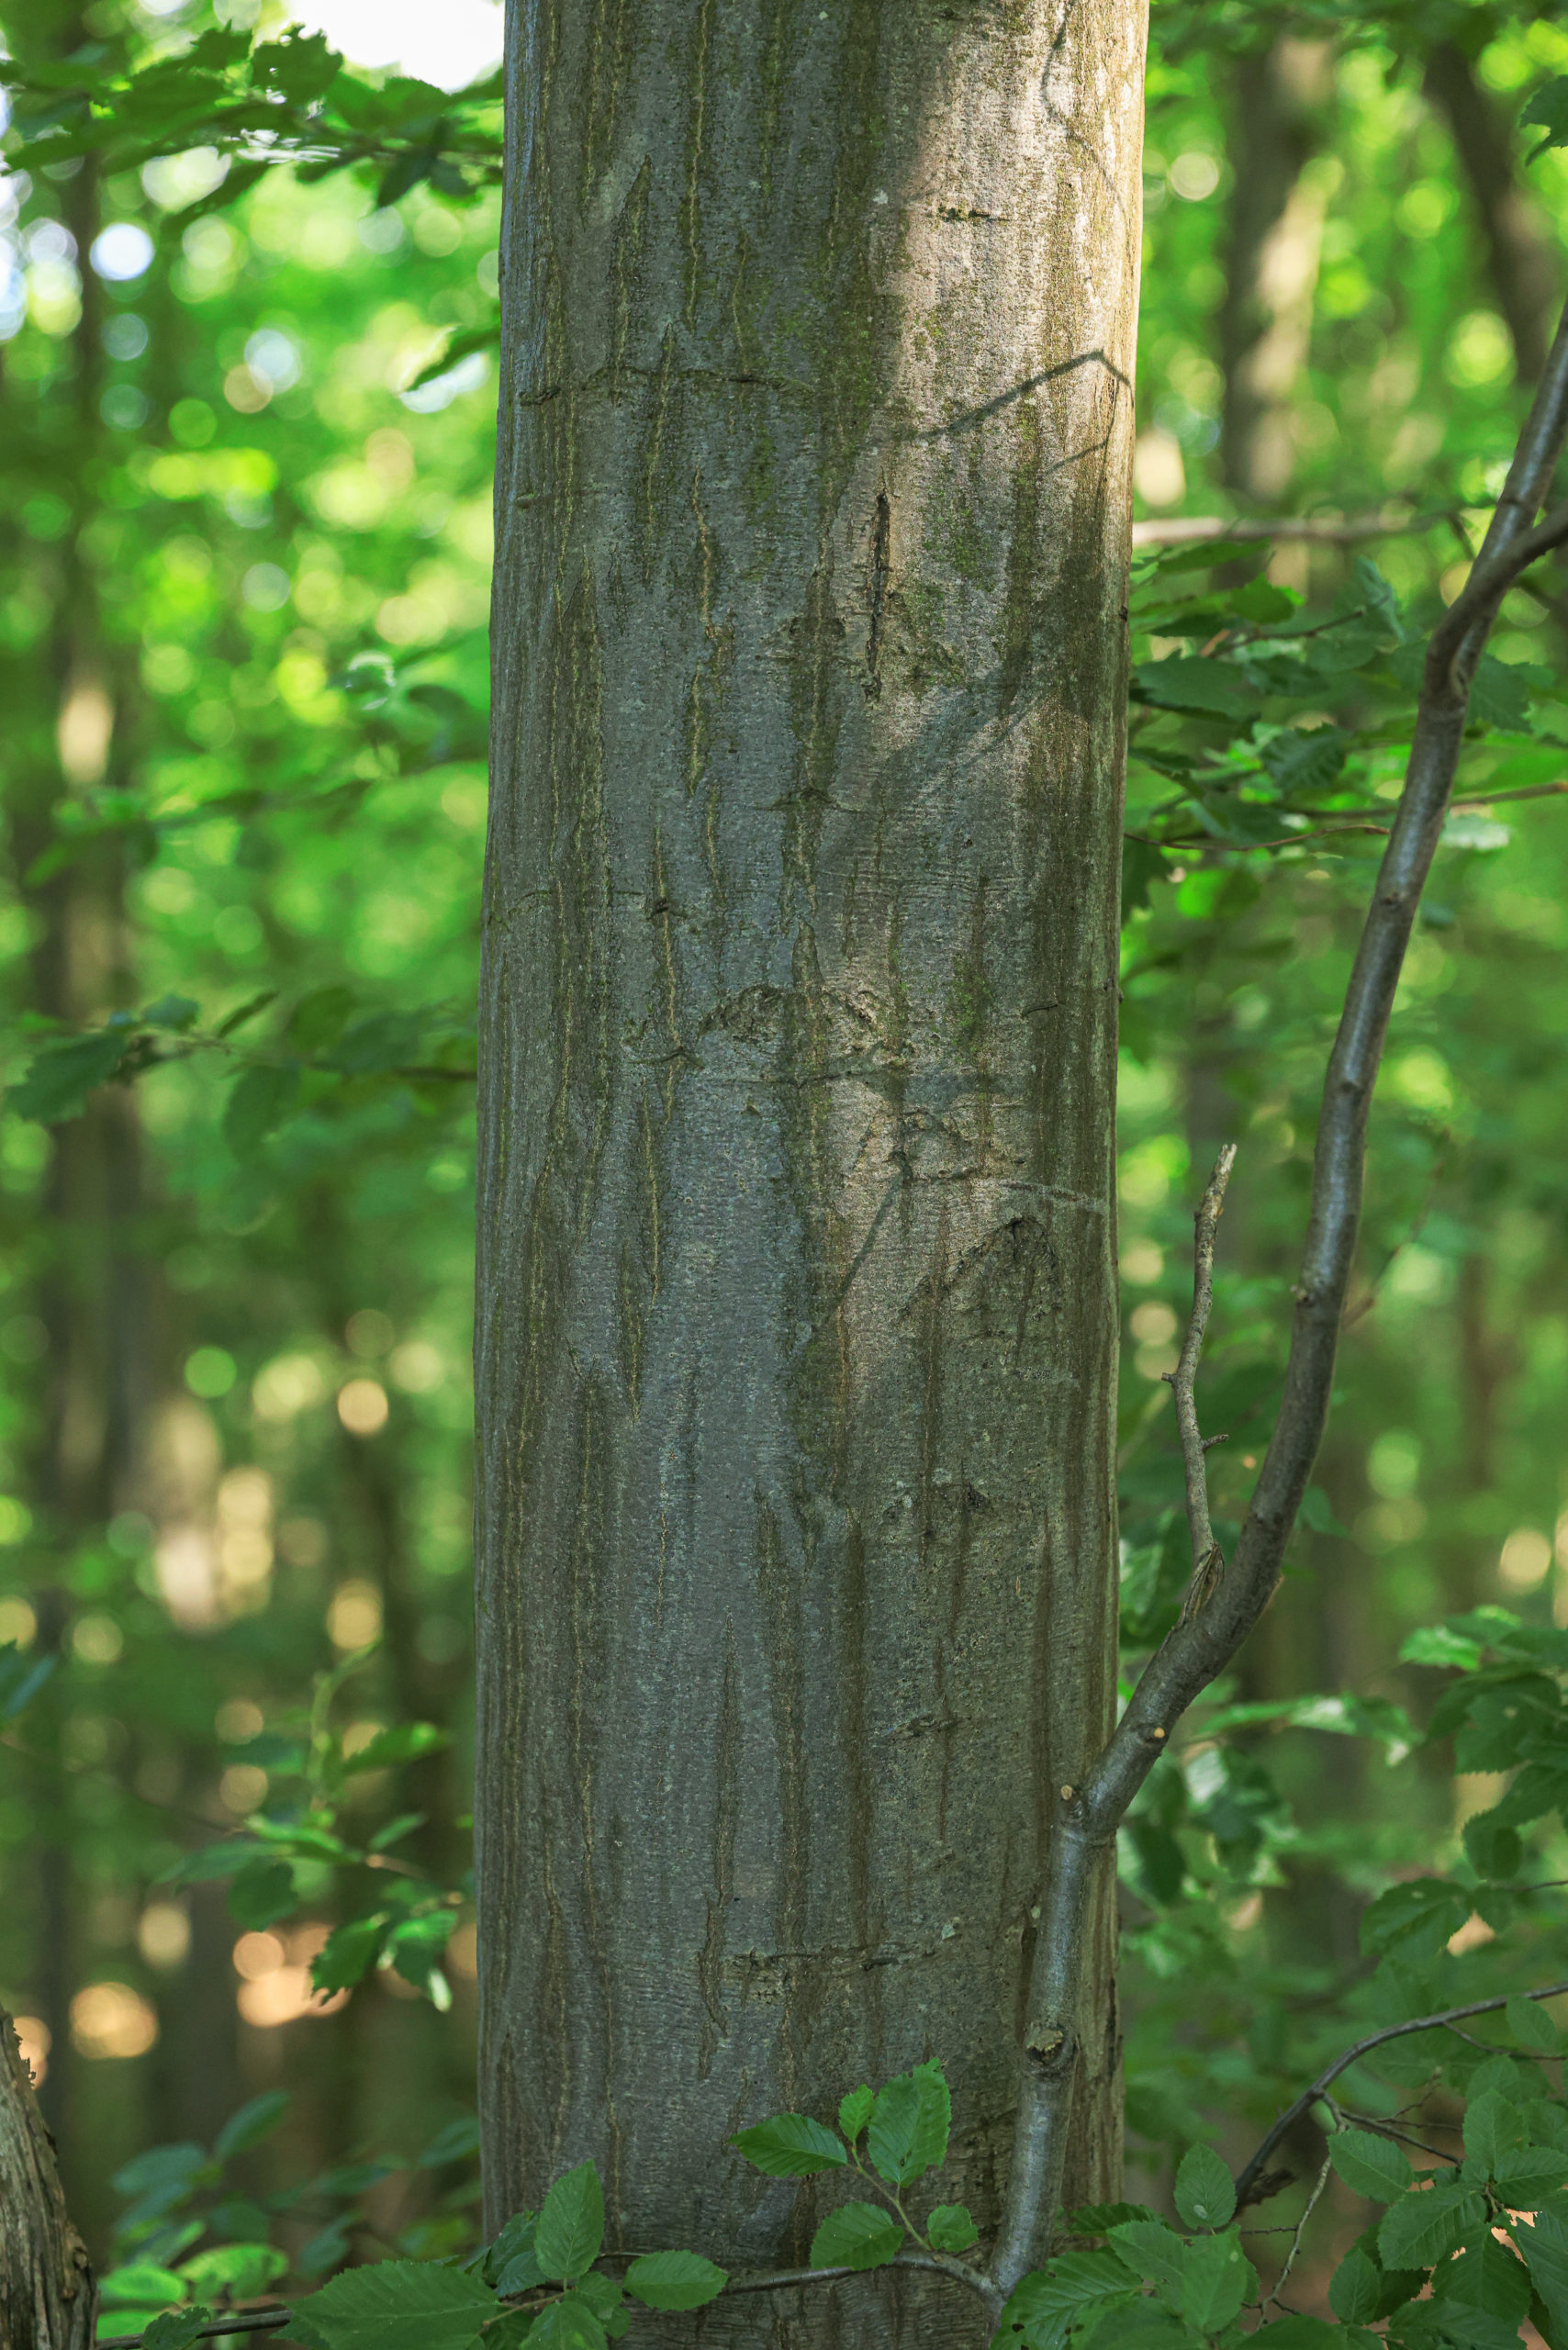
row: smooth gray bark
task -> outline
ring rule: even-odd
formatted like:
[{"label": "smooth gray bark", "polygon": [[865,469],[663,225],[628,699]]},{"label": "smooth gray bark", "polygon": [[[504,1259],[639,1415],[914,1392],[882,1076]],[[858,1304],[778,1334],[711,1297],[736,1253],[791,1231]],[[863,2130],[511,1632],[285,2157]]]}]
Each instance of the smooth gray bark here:
[{"label": "smooth gray bark", "polygon": [[[590,2153],[605,2177],[611,2245],[690,2243],[732,2266],[800,2262],[825,2199],[749,2173],[722,2141],[781,2106],[830,2114],[843,2090],[939,2054],[955,2087],[956,2159],[943,2188],[992,2219],[1009,2137],[1025,1979],[1052,1818],[1107,1729],[1114,1684],[1114,1077],[1119,822],[1145,17],[1139,0],[512,0],[494,655],[496,687],[481,1054],[477,1804],[487,2221],[493,2225]],[[1092,1901],[1074,2198],[1114,2188],[1120,2143],[1112,1885],[1102,1872]],[[889,2340],[885,2278],[784,2307],[760,2294],[708,2313],[705,2342]]]}]

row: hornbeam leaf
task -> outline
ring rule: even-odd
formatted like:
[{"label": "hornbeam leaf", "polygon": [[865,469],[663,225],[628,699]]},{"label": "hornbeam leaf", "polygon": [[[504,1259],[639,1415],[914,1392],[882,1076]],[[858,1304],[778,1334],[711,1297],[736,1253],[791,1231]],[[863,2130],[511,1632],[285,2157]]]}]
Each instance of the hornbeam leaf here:
[{"label": "hornbeam leaf", "polygon": [[477,2278],[455,2268],[412,2261],[391,2261],[353,2268],[294,2306],[288,2331],[315,2350],[472,2350],[486,2321],[500,2313],[497,2296]]}]

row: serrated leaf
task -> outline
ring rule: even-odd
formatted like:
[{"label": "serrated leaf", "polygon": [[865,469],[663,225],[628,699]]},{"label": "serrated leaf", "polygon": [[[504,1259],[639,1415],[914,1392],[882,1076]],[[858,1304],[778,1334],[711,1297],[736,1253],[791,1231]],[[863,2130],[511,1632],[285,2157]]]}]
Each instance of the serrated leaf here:
[{"label": "serrated leaf", "polygon": [[1561,2043],[1561,2036],[1554,2021],[1540,2001],[1517,1995],[1507,1999],[1504,2012],[1508,2029],[1516,2041],[1524,2046],[1545,2053],[1556,2053]]},{"label": "serrated leaf", "polygon": [[1378,2133],[1351,2128],[1337,2132],[1329,2141],[1328,2153],[1335,2171],[1355,2193],[1370,2200],[1391,2203],[1412,2188],[1414,2175],[1408,2159],[1397,2144]]},{"label": "serrated leaf", "polygon": [[198,2340],[213,2323],[213,2311],[204,2305],[198,2304],[176,2311],[164,2311],[154,2316],[142,2331],[142,2350],[185,2350]]},{"label": "serrated leaf", "polygon": [[830,2131],[810,2116],[785,2113],[736,2133],[732,2142],[751,2165],[772,2177],[801,2177],[846,2164],[848,2157],[843,2143]]},{"label": "serrated leaf", "polygon": [[1108,2241],[1114,2252],[1132,2274],[1153,2283],[1171,2308],[1180,2308],[1187,2247],[1181,2237],[1162,2221],[1121,2222],[1108,2232]]},{"label": "serrated leaf", "polygon": [[941,2204],[934,2207],[927,2221],[926,2231],[928,2240],[936,2250],[956,2255],[965,2252],[978,2241],[979,2230],[967,2206]]},{"label": "serrated leaf", "polygon": [[869,2120],[875,2105],[875,2093],[868,2087],[863,2085],[846,2095],[841,2101],[838,2113],[839,2130],[845,2141],[852,2146]]},{"label": "serrated leaf", "polygon": [[1186,2246],[1181,2311],[1189,2322],[1208,2334],[1222,2332],[1234,2322],[1244,2301],[1257,2292],[1257,2273],[1242,2252],[1236,2230],[1195,2239]]},{"label": "serrated leaf", "polygon": [[244,1069],[230,1090],[222,1120],[223,1136],[238,1158],[250,1158],[268,1135],[289,1114],[299,1099],[300,1071],[295,1063],[281,1066],[259,1065]]},{"label": "serrated leaf", "polygon": [[940,2065],[933,2059],[891,2080],[879,2092],[867,2132],[867,2154],[879,2175],[891,2186],[908,2185],[946,2160],[950,2126],[950,2093]]},{"label": "serrated leaf", "polygon": [[1133,699],[1159,708],[1234,718],[1249,714],[1257,705],[1257,689],[1251,678],[1238,666],[1214,658],[1173,655],[1161,660],[1139,664],[1134,672]]},{"label": "serrated leaf", "polygon": [[1430,2268],[1455,2251],[1484,2222],[1486,2207],[1481,2193],[1469,2191],[1454,2195],[1428,2189],[1409,2193],[1389,2209],[1379,2228],[1377,2240],[1380,2255],[1386,2268]]},{"label": "serrated leaf", "polygon": [[11,1113],[43,1124],[62,1123],[80,1114],[90,1093],[117,1075],[133,1047],[135,1033],[122,1026],[69,1037],[45,1046],[37,1054],[21,1080],[6,1091],[6,1107]]},{"label": "serrated leaf", "polygon": [[1546,134],[1532,150],[1526,161],[1532,162],[1551,148],[1568,144],[1568,77],[1558,76],[1543,84],[1532,96],[1519,118],[1521,127],[1536,126],[1543,128]]},{"label": "serrated leaf", "polygon": [[1342,2259],[1328,2286],[1329,2303],[1337,2316],[1349,2322],[1367,2322],[1378,2315],[1383,2283],[1383,2273],[1368,2253],[1357,2245]]},{"label": "serrated leaf", "polygon": [[1491,2176],[1500,2157],[1516,2144],[1523,2132],[1522,2119],[1516,2107],[1504,2094],[1489,2089],[1471,2097],[1464,2114],[1463,2132],[1466,2155],[1477,2159]]},{"label": "serrated leaf", "polygon": [[887,2264],[904,2247],[905,2232],[896,2218],[883,2209],[865,2202],[852,2202],[838,2207],[822,2221],[812,2239],[810,2258],[812,2267],[843,2266],[866,2271]]},{"label": "serrated leaf", "polygon": [[218,2132],[212,2151],[218,2161],[224,2162],[261,2143],[278,2125],[292,2100],[287,2091],[274,2090],[263,2093],[246,2102],[230,2116]]},{"label": "serrated leaf", "polygon": [[606,2350],[607,2335],[599,2317],[580,2293],[571,2292],[547,2303],[532,2323],[527,2337],[529,2350]]},{"label": "serrated leaf", "polygon": [[262,1930],[296,1909],[298,1898],[293,1871],[286,1862],[268,1857],[251,1862],[233,1877],[229,1889],[228,1907],[236,1922],[252,1930]]},{"label": "serrated leaf", "polygon": [[1362,1948],[1374,1955],[1396,1950],[1408,1958],[1435,1954],[1464,1922],[1471,1910],[1470,1897],[1463,1889],[1439,1878],[1421,1878],[1395,1885],[1367,1907],[1360,1924]]},{"label": "serrated leaf", "polygon": [[719,2296],[728,2280],[728,2272],[699,2254],[684,2250],[672,2250],[642,2256],[632,2263],[625,2275],[626,2289],[651,2309],[666,2311],[684,2311],[702,2307]]},{"label": "serrated leaf", "polygon": [[1568,2184],[1568,2154],[1557,2147],[1529,2146],[1500,2154],[1491,2175],[1503,2201],[1514,2210],[1535,2209],[1551,2195]]},{"label": "serrated leaf", "polygon": [[443,1909],[402,1921],[390,1930],[385,1947],[392,1961],[394,1970],[404,1980],[420,1988],[427,1987],[435,1973],[457,1922],[455,1911]]},{"label": "serrated leaf", "polygon": [[336,1927],[311,1964],[311,1981],[316,1991],[330,1994],[359,1983],[377,1957],[392,1922],[380,1913]]},{"label": "serrated leaf", "polygon": [[1529,2308],[1531,2294],[1529,2273],[1524,2262],[1486,2229],[1457,2259],[1439,2271],[1433,2289],[1443,2305],[1479,2310],[1513,2326],[1516,2334]]},{"label": "serrated leaf", "polygon": [[546,2277],[568,2282],[585,2275],[598,2257],[603,2243],[604,2211],[602,2191],[594,2163],[589,2159],[554,2182],[541,2209],[535,2238],[535,2255]]},{"label": "serrated leaf", "polygon": [[1006,2341],[1009,2324],[1023,2324],[1025,2343],[1037,2344],[1062,2339],[1068,2327],[1094,2307],[1128,2302],[1134,2290],[1126,2264],[1108,2252],[1075,2252],[1054,2257],[1046,2269],[1030,2273],[1021,2279],[1004,2309],[1000,2340]]},{"label": "serrated leaf", "polygon": [[1234,2213],[1236,2202],[1235,2188],[1226,2165],[1215,2151],[1203,2145],[1190,2148],[1178,2168],[1173,2195],[1179,2215],[1189,2227],[1213,2229],[1226,2226]]},{"label": "serrated leaf", "polygon": [[[1316,793],[1333,785],[1343,768],[1353,738],[1331,725],[1306,732],[1293,729],[1272,739],[1261,751],[1262,764],[1282,797]],[[1320,1488],[1309,1489],[1318,1496],[1318,1507],[1327,1511],[1329,1523],[1314,1530],[1333,1531],[1333,1512]]]},{"label": "serrated leaf", "polygon": [[496,2296],[481,2280],[454,2267],[410,2261],[391,2261],[350,2269],[293,2307],[289,2333],[319,2350],[467,2350],[478,2340],[482,2324],[500,2311]]}]

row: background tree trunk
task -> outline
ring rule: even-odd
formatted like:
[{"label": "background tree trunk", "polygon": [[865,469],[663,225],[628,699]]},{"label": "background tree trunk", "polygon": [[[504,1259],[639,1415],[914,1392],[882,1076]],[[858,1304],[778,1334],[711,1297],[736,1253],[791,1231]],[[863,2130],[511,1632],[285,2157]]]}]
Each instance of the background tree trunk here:
[{"label": "background tree trunk", "polygon": [[1484,243],[1488,281],[1513,341],[1519,381],[1533,385],[1544,363],[1556,308],[1558,269],[1535,202],[1516,175],[1513,130],[1476,78],[1473,64],[1456,42],[1438,41],[1428,57],[1424,79],[1426,95],[1445,118],[1469,187]]},{"label": "background tree trunk", "polygon": [[[492,805],[483,993],[478,1311],[481,2088],[490,2225],[590,2153],[605,2177],[611,2243],[692,2242],[731,2265],[803,2257],[820,2202],[746,2171],[723,2139],[780,2106],[830,2112],[844,2089],[940,2054],[956,2089],[955,2193],[991,2219],[1009,2124],[1022,1985],[1052,1808],[1103,1737],[1114,1690],[1114,1069],[1126,558],[1139,218],[1144,10],[1127,0],[712,6],[712,0],[519,0],[511,10]],[[1112,1885],[1093,1912],[1097,1957],[1073,2199],[1114,2188],[1120,2148]],[[888,2341],[886,2287],[874,2281],[791,2318],[759,2297],[712,2311],[705,2341]]]},{"label": "background tree trunk", "polygon": [[43,2123],[10,2017],[0,2010],[0,2350],[89,2350],[94,2339],[96,2296],[84,2249],[67,2212],[51,2142]]},{"label": "background tree trunk", "polygon": [[1305,173],[1317,140],[1315,116],[1332,88],[1328,45],[1283,35],[1263,51],[1239,59],[1234,75],[1229,152],[1235,176],[1227,207],[1225,295],[1219,316],[1218,344],[1225,386],[1219,451],[1225,485],[1260,506],[1277,508],[1288,491],[1296,459],[1291,416],[1308,353],[1325,207],[1325,191]]}]

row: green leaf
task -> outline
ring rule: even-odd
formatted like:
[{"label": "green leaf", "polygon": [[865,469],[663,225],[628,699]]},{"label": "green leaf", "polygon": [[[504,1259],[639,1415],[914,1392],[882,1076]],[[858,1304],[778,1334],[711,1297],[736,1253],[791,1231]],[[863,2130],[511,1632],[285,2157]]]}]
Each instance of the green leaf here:
[{"label": "green leaf", "polygon": [[1528,2146],[1498,2156],[1492,2174],[1495,2184],[1505,2203],[1514,2210],[1535,2209],[1551,2195],[1568,2184],[1568,2154],[1556,2147]]},{"label": "green leaf", "polygon": [[249,998],[221,1021],[215,1031],[218,1037],[227,1039],[277,999],[278,990],[270,987]]},{"label": "green leaf", "polygon": [[1420,1878],[1394,1886],[1367,1908],[1360,1924],[1363,1950],[1377,1955],[1394,1950],[1410,1958],[1435,1954],[1467,1919],[1471,1907],[1470,1896],[1462,1888],[1439,1878]]},{"label": "green leaf", "polygon": [[585,2275],[598,2257],[603,2242],[604,2211],[602,2191],[594,2163],[589,2159],[557,2179],[549,2189],[540,2214],[535,2239],[535,2255],[547,2278],[572,2281]]},{"label": "green leaf", "polygon": [[875,2093],[868,2087],[863,2085],[846,2095],[841,2101],[838,2114],[839,2129],[845,2141],[852,2146],[869,2120],[875,2105]]},{"label": "green leaf", "polygon": [[1238,2235],[1235,2229],[1220,2233],[1198,2238],[1186,2246],[1181,2311],[1190,2323],[1209,2333],[1218,2333],[1234,2322],[1244,2300],[1257,2293],[1257,2273],[1241,2251]]},{"label": "green leaf", "polygon": [[906,2186],[946,2159],[950,2126],[950,2093],[940,2065],[933,2059],[890,2081],[879,2093],[868,2130],[868,2154],[878,2174],[890,2185]]},{"label": "green leaf", "polygon": [[1440,2269],[1434,2280],[1434,2293],[1444,2305],[1477,2309],[1513,2326],[1516,2333],[1529,2310],[1531,2298],[1530,2273],[1522,2260],[1484,2228],[1479,2238],[1461,2254],[1458,2259]]},{"label": "green leaf", "polygon": [[238,2109],[221,2127],[212,2145],[214,2156],[220,2164],[263,2142],[279,2123],[292,2101],[289,2091],[274,2090],[262,2093]]},{"label": "green leaf", "polygon": [[352,2268],[294,2306],[289,2332],[316,2350],[467,2350],[478,2338],[482,2324],[500,2310],[495,2294],[477,2278],[454,2267],[409,2261],[392,2261]]},{"label": "green leaf", "polygon": [[294,1109],[299,1094],[300,1076],[297,1065],[291,1063],[281,1066],[259,1065],[244,1069],[230,1090],[222,1120],[223,1136],[237,1158],[246,1159],[252,1156],[265,1137]]},{"label": "green leaf", "polygon": [[1379,2314],[1383,2281],[1383,2273],[1367,2252],[1356,2245],[1340,2263],[1329,2285],[1328,2299],[1337,2316],[1350,2322],[1368,2322]]},{"label": "green leaf", "polygon": [[1558,76],[1543,84],[1533,95],[1518,118],[1522,127],[1540,126],[1547,133],[1531,151],[1526,161],[1532,162],[1549,149],[1568,144],[1568,77]]},{"label": "green leaf", "polygon": [[1236,2197],[1232,2178],[1223,2160],[1212,2149],[1201,2145],[1191,2148],[1179,2165],[1174,2187],[1174,2199],[1180,2217],[1191,2229],[1225,2227],[1235,2211]]},{"label": "green leaf", "polygon": [[749,2164],[772,2177],[801,2177],[846,2164],[848,2158],[844,2144],[833,2132],[809,2116],[786,2112],[739,2132],[731,2140]]},{"label": "green leaf", "polygon": [[1257,690],[1250,677],[1238,666],[1213,658],[1172,655],[1161,660],[1139,664],[1133,674],[1132,699],[1162,709],[1229,717],[1247,716],[1257,705]]},{"label": "green leaf", "polygon": [[292,1868],[284,1861],[268,1858],[252,1861],[235,1875],[229,1889],[228,1907],[236,1922],[256,1931],[290,1914],[297,1906],[298,1897]]},{"label": "green leaf", "polygon": [[1500,2157],[1517,2143],[1522,2133],[1522,2118],[1514,2105],[1504,2096],[1494,2089],[1472,2096],[1465,2111],[1463,2125],[1465,2154],[1483,2164],[1488,2176],[1494,2173]]},{"label": "green leaf", "polygon": [[1135,2296],[1126,2264],[1108,2252],[1075,2252],[1058,2256],[1043,2270],[1032,2272],[1021,2279],[1004,2309],[998,2340],[1006,2341],[1010,2323],[1024,2326],[1025,2342],[1035,2344],[1059,2344],[1067,2328],[1096,2307],[1127,2305]]},{"label": "green leaf", "polygon": [[185,2350],[200,2338],[205,2329],[213,2322],[213,2311],[206,2306],[198,2304],[178,2311],[165,2311],[153,2317],[143,2331],[143,2350]]},{"label": "green leaf", "polygon": [[90,1093],[118,1073],[134,1046],[134,1031],[121,1026],[94,1031],[49,1044],[34,1058],[21,1080],[6,1091],[6,1107],[16,1115],[45,1124],[62,1123],[80,1114]]},{"label": "green leaf", "polygon": [[386,1948],[390,1952],[394,1969],[402,1979],[420,1988],[425,1988],[431,1982],[457,1922],[456,1912],[443,1908],[405,1920],[393,1927],[386,1939]]},{"label": "green leaf", "polygon": [[1494,1811],[1474,1814],[1465,1822],[1462,1833],[1466,1852],[1479,1877],[1495,1882],[1513,1880],[1518,1874],[1522,1858],[1522,1842],[1517,1829],[1498,1819]]},{"label": "green leaf", "polygon": [[[1308,731],[1289,730],[1272,739],[1261,751],[1262,765],[1282,796],[1316,795],[1335,784],[1343,767],[1353,738],[1336,726],[1327,726]],[[1313,1531],[1344,1531],[1335,1524],[1333,1510],[1321,1488],[1310,1487],[1303,1502],[1302,1517]]]},{"label": "green leaf", "polygon": [[443,1749],[450,1743],[450,1735],[427,1722],[399,1724],[381,1730],[344,1759],[342,1767],[346,1774],[390,1767]]},{"label": "green leaf", "polygon": [[849,2202],[832,2210],[817,2229],[811,2246],[810,2261],[812,2267],[841,2266],[865,2271],[888,2264],[903,2247],[906,2233],[896,2217],[877,2206],[862,2202]]},{"label": "green leaf", "polygon": [[1108,2240],[1116,2255],[1135,2275],[1153,2283],[1171,2308],[1180,2308],[1187,2248],[1179,2235],[1162,2221],[1124,2222],[1108,2231]]},{"label": "green leaf", "polygon": [[626,2289],[651,2309],[666,2311],[684,2311],[701,2307],[718,2297],[727,2282],[727,2271],[698,2254],[682,2249],[644,2255],[632,2263],[625,2275]]},{"label": "green leaf", "polygon": [[603,2324],[588,2302],[579,2293],[570,2292],[548,2303],[534,2322],[527,2337],[529,2350],[606,2350],[607,2337]]},{"label": "green leaf", "polygon": [[1328,2152],[1335,2171],[1356,2194],[1371,2200],[1391,2203],[1412,2187],[1414,2175],[1407,2157],[1397,2144],[1378,2133],[1351,2128],[1336,2132],[1329,2142]]},{"label": "green leaf", "polygon": [[1521,1996],[1507,1998],[1504,2012],[1508,2029],[1516,2041],[1523,2046],[1545,2053],[1556,2053],[1562,2043],[1558,2028],[1542,2002]]},{"label": "green leaf", "polygon": [[480,2136],[476,2116],[467,2113],[445,2126],[417,2158],[417,2167],[438,2168],[467,2158],[478,2152]]},{"label": "green leaf", "polygon": [[1358,2327],[1336,2327],[1324,2320],[1301,2313],[1292,2313],[1270,2325],[1268,2350],[1381,2350],[1381,2338]]},{"label": "green leaf", "polygon": [[142,2305],[158,2306],[183,2303],[186,2297],[185,2282],[178,2274],[150,2262],[133,2262],[112,2270],[99,2280],[100,2304],[108,2309]]},{"label": "green leaf", "polygon": [[37,1694],[55,1671],[58,1660],[53,1654],[34,1658],[24,1654],[15,1641],[0,1645],[0,1721],[14,1718]]},{"label": "green leaf", "polygon": [[935,2250],[956,2255],[968,2251],[978,2240],[979,2231],[967,2206],[942,2204],[934,2207],[928,2218],[926,2231],[928,2240]]},{"label": "green leaf", "polygon": [[1568,2313],[1568,2220],[1559,2210],[1537,2210],[1532,2225],[1522,2221],[1511,2223],[1514,2238],[1525,2258],[1536,2288],[1550,2307]]},{"label": "green leaf", "polygon": [[498,346],[500,334],[499,313],[483,326],[466,330],[453,337],[439,354],[424,364],[405,389],[416,390],[442,375],[466,357]]},{"label": "green leaf", "polygon": [[263,2294],[289,2266],[287,2255],[266,2243],[239,2242],[210,2248],[182,2263],[180,2272],[192,2292],[203,2298],[226,2293],[232,2300],[242,2300]]},{"label": "green leaf", "polygon": [[1485,2221],[1486,2204],[1479,2192],[1445,2193],[1434,2188],[1411,2192],[1389,2208],[1379,2228],[1377,2241],[1380,2256],[1387,2268],[1430,2268],[1455,2251]]},{"label": "green leaf", "polygon": [[195,1000],[176,994],[165,994],[145,1008],[140,1017],[150,1027],[179,1033],[188,1030],[199,1017],[200,1006]]},{"label": "green leaf", "polygon": [[335,1928],[311,1964],[311,1980],[316,1990],[329,1994],[357,1985],[377,1958],[392,1923],[382,1912],[349,1922]]}]

